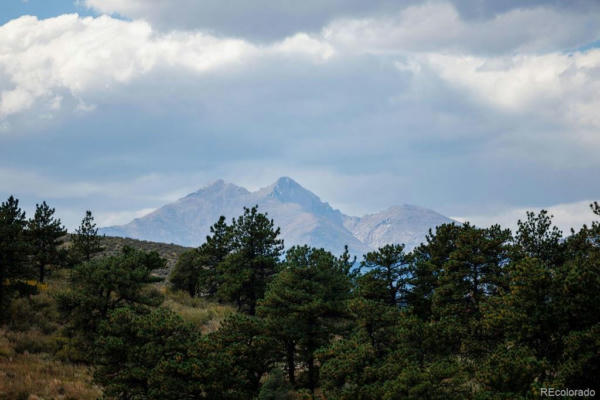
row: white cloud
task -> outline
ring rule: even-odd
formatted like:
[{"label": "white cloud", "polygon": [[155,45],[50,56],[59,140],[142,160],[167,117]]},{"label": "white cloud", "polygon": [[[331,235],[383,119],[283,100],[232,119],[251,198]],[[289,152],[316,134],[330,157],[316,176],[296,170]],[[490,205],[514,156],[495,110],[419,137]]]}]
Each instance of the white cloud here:
[{"label": "white cloud", "polygon": [[[147,75],[153,71],[165,69],[176,75],[181,68],[201,76],[212,71],[223,72],[233,68],[242,69],[257,59],[276,64],[279,57],[299,57],[325,63],[335,55],[346,56],[369,53],[397,55],[408,61],[397,62],[398,69],[420,74],[424,65],[452,84],[478,95],[484,102],[509,109],[518,109],[531,104],[545,105],[549,101],[571,120],[596,127],[600,124],[597,109],[599,51],[578,52],[572,56],[559,53],[499,56],[472,55],[491,45],[513,50],[555,49],[600,37],[600,24],[594,23],[598,16],[590,14],[564,13],[548,8],[519,9],[500,14],[490,21],[465,21],[451,3],[430,2],[404,8],[395,14],[362,18],[343,18],[334,20],[315,34],[300,32],[270,44],[257,44],[247,40],[217,36],[197,31],[172,31],[165,33],[155,31],[149,23],[142,20],[126,21],[107,16],[81,18],[75,14],[40,20],[31,16],[20,17],[0,27],[0,69],[5,81],[0,87],[0,119],[30,109],[41,100],[50,111],[56,111],[62,103],[64,92],[74,97],[82,110],[93,107],[88,98],[89,93],[110,93],[118,87]],[[166,6],[169,2],[123,1],[113,0],[101,3],[89,0],[86,4],[99,10],[137,16],[136,10]],[[577,95],[581,101],[570,102],[566,110],[562,99],[570,99]],[[556,109],[549,109],[549,115],[555,115]]]},{"label": "white cloud", "polygon": [[321,59],[324,61],[331,57],[335,54],[335,50],[332,45],[306,33],[299,33],[287,38],[277,43],[273,47],[274,51],[292,55],[303,54],[313,57],[316,59]]},{"label": "white cloud", "polygon": [[164,34],[154,32],[149,24],[143,21],[124,21],[106,16],[82,18],[75,14],[42,20],[27,15],[0,26],[0,69],[7,78],[0,99],[0,118],[30,109],[37,100],[47,99],[51,109],[56,110],[60,104],[58,92],[65,90],[79,100],[82,109],[88,109],[86,94],[93,92],[110,92],[116,86],[124,84],[160,68],[172,69],[175,75],[180,68],[199,74],[242,64],[250,59],[261,56],[282,55],[306,56],[319,62],[334,55],[331,46],[305,34],[299,34],[268,46],[258,46],[240,39],[221,38],[194,31],[172,32]]},{"label": "white cloud", "polygon": [[479,100],[510,110],[519,110],[527,112],[531,106],[559,101],[563,99],[570,103],[574,95],[580,98],[578,103],[596,93],[600,85],[600,50],[590,50],[583,52],[576,52],[571,54],[555,53],[540,55],[526,55],[486,58],[482,57],[432,54],[425,57],[424,61],[438,73],[440,77],[453,84],[464,88],[479,96]]}]

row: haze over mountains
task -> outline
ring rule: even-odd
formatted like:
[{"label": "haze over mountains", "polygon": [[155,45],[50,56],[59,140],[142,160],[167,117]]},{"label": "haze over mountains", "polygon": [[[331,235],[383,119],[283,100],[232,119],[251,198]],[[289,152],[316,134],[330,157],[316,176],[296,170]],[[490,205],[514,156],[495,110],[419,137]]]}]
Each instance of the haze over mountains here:
[{"label": "haze over mountains", "polygon": [[324,202],[316,195],[288,177],[282,177],[271,185],[253,192],[239,186],[219,180],[212,184],[158,209],[125,225],[100,228],[101,234],[160,242],[164,242],[196,247],[203,243],[211,225],[223,214],[228,220],[241,214],[244,206],[248,207],[258,204],[259,211],[267,213],[281,229],[281,234],[287,247],[298,244],[306,244],[327,249],[338,255],[347,243],[352,254],[362,254],[389,243],[404,243],[409,250],[422,242],[429,229],[441,224],[454,221],[434,211],[411,205],[394,206],[380,212],[359,217],[348,216]]}]

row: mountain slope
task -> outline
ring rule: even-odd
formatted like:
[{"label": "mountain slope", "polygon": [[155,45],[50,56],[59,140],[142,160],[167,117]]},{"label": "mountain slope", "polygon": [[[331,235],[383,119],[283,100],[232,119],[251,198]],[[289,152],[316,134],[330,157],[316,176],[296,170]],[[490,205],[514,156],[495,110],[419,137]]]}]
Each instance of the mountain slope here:
[{"label": "mountain slope", "polygon": [[434,211],[416,206],[410,205],[404,205],[400,206],[394,206],[378,213],[366,215],[361,218],[353,217],[346,218],[343,225],[357,238],[372,248],[378,248],[390,243],[404,243],[409,250],[413,248],[423,241],[429,229],[445,223],[456,222]]},{"label": "mountain slope", "polygon": [[159,242],[175,243],[185,246],[198,246],[204,241],[210,227],[223,214],[228,220],[241,214],[244,206],[249,207],[258,204],[260,212],[267,212],[281,230],[286,246],[305,244],[316,247],[322,247],[339,254],[347,243],[353,254],[361,254],[388,243],[405,243],[409,249],[423,240],[428,229],[451,220],[433,211],[414,206],[399,206],[360,218],[347,216],[331,206],[290,178],[282,177],[271,185],[254,192],[221,180],[162,207],[125,225],[102,228],[101,233],[112,236],[128,237]]}]

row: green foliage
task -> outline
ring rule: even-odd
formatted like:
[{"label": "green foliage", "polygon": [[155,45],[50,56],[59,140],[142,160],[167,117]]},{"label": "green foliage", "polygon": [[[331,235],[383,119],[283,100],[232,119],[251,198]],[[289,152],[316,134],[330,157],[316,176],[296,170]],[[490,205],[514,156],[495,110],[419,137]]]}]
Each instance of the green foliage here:
[{"label": "green foliage", "polygon": [[262,386],[257,400],[293,400],[293,395],[291,394],[292,388],[289,382],[286,381],[283,372],[278,367],[269,372],[268,378]]},{"label": "green foliage", "polygon": [[174,288],[187,291],[192,296],[201,295],[207,297],[215,297],[218,289],[223,280],[218,267],[229,253],[231,249],[231,233],[232,229],[225,223],[225,217],[221,216],[217,222],[210,229],[212,235],[206,236],[206,242],[196,249],[190,250],[180,255],[175,266],[171,272],[169,279]]},{"label": "green foliage", "polygon": [[0,323],[5,321],[5,314],[9,301],[9,297],[14,290],[16,281],[30,277],[32,271],[28,268],[27,259],[29,244],[26,240],[26,234],[25,229],[26,225],[25,214],[19,207],[19,201],[11,195],[7,200],[0,205]]},{"label": "green foliage", "polygon": [[498,225],[485,229],[479,229],[465,223],[461,228],[455,242],[456,248],[449,254],[448,258],[442,265],[438,280],[438,286],[433,297],[433,313],[436,318],[456,318],[460,321],[465,322],[480,316],[479,309],[482,302],[489,296],[495,295],[504,283],[502,271],[502,267],[508,260],[508,243],[510,239],[510,231],[501,229]]},{"label": "green foliage", "polygon": [[117,308],[110,313],[107,320],[103,321],[99,328],[99,335],[95,343],[94,359],[96,367],[95,380],[104,386],[105,395],[120,399],[163,399],[204,398],[202,380],[198,379],[202,376],[202,371],[196,372],[195,369],[201,362],[194,353],[201,335],[177,315],[163,308],[158,308],[149,313],[138,313],[129,308]]},{"label": "green foliage", "polygon": [[186,291],[190,296],[195,296],[200,292],[199,283],[199,277],[204,268],[200,255],[197,249],[191,249],[181,254],[178,259],[169,276],[169,280],[174,289]]},{"label": "green foliage", "polygon": [[227,371],[221,374],[227,376],[229,381],[228,388],[242,398],[254,398],[259,392],[261,379],[274,365],[278,358],[279,353],[275,339],[269,335],[262,321],[255,317],[242,314],[234,314],[224,321],[218,331],[210,334],[207,338],[212,353],[217,357],[220,365],[228,365]]},{"label": "green foliage", "polygon": [[[562,233],[557,227],[552,225],[552,216],[545,210],[541,210],[537,216],[532,212],[527,212],[527,218],[524,222],[520,220],[517,222],[518,228],[515,236],[516,250],[526,257],[537,258],[547,264],[552,265],[559,263],[562,255],[561,243]],[[515,258],[519,257],[518,253]]]},{"label": "green foliage", "polygon": [[411,278],[409,282],[411,289],[406,295],[408,305],[413,308],[414,312],[423,319],[427,319],[431,317],[432,312],[431,308],[434,293],[439,284],[438,279],[441,273],[443,265],[448,261],[452,252],[456,250],[457,245],[456,243],[462,228],[460,225],[452,224],[444,224],[436,228],[435,234],[431,229],[426,237],[426,242],[414,249],[411,256],[411,267],[410,265]]},{"label": "green foliage", "polygon": [[91,211],[87,210],[85,215],[75,233],[72,237],[71,255],[74,263],[90,261],[95,254],[102,252],[104,248],[101,244],[101,238],[98,234],[98,230],[94,222],[94,218]]},{"label": "green foliage", "polygon": [[558,370],[556,385],[561,387],[594,388],[598,383],[598,378],[600,374],[600,323],[596,323],[595,325],[583,330],[569,332],[563,339],[564,351]]},{"label": "green foliage", "polygon": [[32,253],[32,263],[39,271],[39,282],[44,282],[46,271],[49,266],[56,266],[64,263],[66,254],[58,249],[59,239],[65,235],[67,231],[61,224],[61,220],[54,217],[55,209],[48,206],[45,201],[40,204],[36,204],[35,216],[29,220],[27,224],[27,232],[28,240],[31,245]]},{"label": "green foliage", "polygon": [[142,310],[147,306],[156,306],[162,302],[162,296],[155,290],[148,289],[146,285],[157,280],[151,274],[153,270],[162,268],[165,261],[155,253],[146,253],[125,247],[120,255],[97,259],[78,265],[73,269],[71,279],[71,287],[57,296],[59,309],[67,321],[71,334],[75,336],[83,351],[88,351],[97,332],[99,324],[106,319],[111,311],[119,307],[128,306]]},{"label": "green foliage", "polygon": [[[359,270],[347,251],[339,258],[322,249],[294,246],[280,262],[282,243],[272,222],[254,206],[228,226],[221,217],[202,246],[184,253],[169,278],[176,291],[158,286],[152,272],[165,268],[165,261],[157,255],[125,247],[119,254],[89,256],[90,260],[50,276],[53,288],[29,279],[38,267],[57,263],[57,236],[62,228],[45,202],[28,224],[13,197],[0,206],[0,298],[4,319],[0,339],[0,357],[23,357],[32,352],[92,362],[97,383],[103,386],[105,397],[124,399],[280,399],[305,398],[350,399],[522,399],[538,397],[541,387],[595,388],[600,372],[600,255],[600,223],[594,222],[563,240],[546,212],[528,213],[525,221],[520,221],[515,237],[498,226],[483,229],[467,224],[444,224],[428,234],[426,242],[407,255],[401,245],[388,245],[366,255]],[[77,233],[96,236],[90,212]],[[600,216],[600,206],[594,203],[591,211]],[[244,313],[234,313],[231,303]],[[168,295],[163,304],[161,289]]]},{"label": "green foliage", "polygon": [[283,249],[283,241],[279,239],[280,229],[274,227],[273,220],[269,220],[266,214],[259,213],[256,205],[250,209],[244,208],[244,214],[233,221],[231,227],[231,250],[218,266],[218,272],[222,281],[218,289],[218,295],[221,299],[235,303],[240,311],[247,312],[250,316],[255,314],[257,301],[264,296],[267,285],[272,279],[278,270],[279,258]]},{"label": "green foliage", "polygon": [[487,304],[483,306],[484,312],[482,322],[483,328],[488,335],[500,341],[504,339],[525,345],[534,350],[539,357],[550,357],[558,351],[556,338],[548,333],[557,331],[559,322],[556,318],[553,308],[555,303],[553,294],[554,290],[553,276],[555,272],[537,259],[526,258],[508,267],[509,287],[499,295],[489,300]]},{"label": "green foliage", "polygon": [[362,277],[361,288],[363,292],[362,296],[366,298],[377,298],[390,305],[396,305],[401,301],[400,297],[404,295],[406,291],[406,285],[409,275],[409,267],[408,260],[404,252],[404,245],[387,245],[380,248],[375,252],[370,252],[365,255],[361,266],[361,270],[365,269],[368,271],[366,275]]},{"label": "green foliage", "polygon": [[325,250],[304,246],[291,248],[287,253],[283,268],[270,285],[264,299],[260,304],[259,311],[272,335],[278,339],[285,354],[290,382],[295,383],[295,365],[298,358],[307,368],[307,387],[313,392],[318,378],[315,360],[315,353],[321,347],[329,343],[335,334],[340,332],[342,319],[346,316],[346,305],[350,295],[350,286],[343,260],[338,259]]},{"label": "green foliage", "polygon": [[542,375],[546,366],[544,361],[538,359],[534,353],[529,347],[520,345],[510,342],[506,342],[498,345],[487,358],[482,366],[478,367],[477,372],[477,378],[485,388],[485,392],[489,395],[493,395],[497,397],[512,399],[533,392],[534,388],[534,384]]}]

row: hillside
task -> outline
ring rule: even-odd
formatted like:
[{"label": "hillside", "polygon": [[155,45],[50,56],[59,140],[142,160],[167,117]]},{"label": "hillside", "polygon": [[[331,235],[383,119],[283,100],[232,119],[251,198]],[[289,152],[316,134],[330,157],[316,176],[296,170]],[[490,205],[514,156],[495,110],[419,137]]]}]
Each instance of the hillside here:
[{"label": "hillside", "polygon": [[[167,261],[167,268],[163,271],[155,271],[160,275],[164,275],[176,264],[178,256],[190,248],[170,243],[155,242],[123,237],[105,236],[101,238],[101,243],[104,249],[104,251],[98,254],[97,257],[116,255],[120,252],[123,247],[128,246],[140,250],[148,252],[155,251],[163,258]],[[65,244],[69,247],[70,239],[68,234]]]}]

